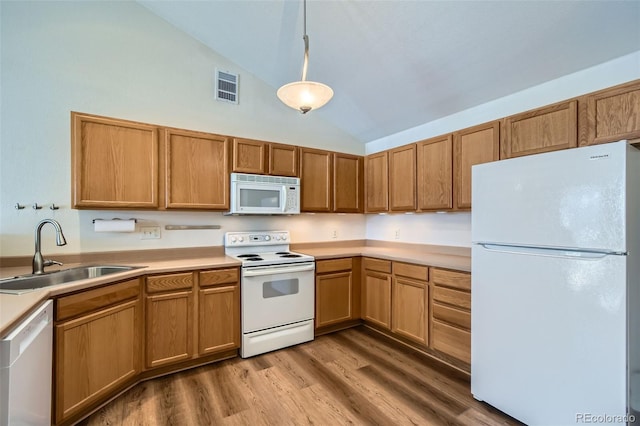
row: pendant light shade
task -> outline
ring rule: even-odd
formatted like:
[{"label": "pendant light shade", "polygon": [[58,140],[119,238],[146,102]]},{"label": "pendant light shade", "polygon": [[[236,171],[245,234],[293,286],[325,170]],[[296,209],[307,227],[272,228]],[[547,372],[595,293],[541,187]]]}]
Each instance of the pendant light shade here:
[{"label": "pendant light shade", "polygon": [[311,110],[319,108],[326,104],[333,96],[333,90],[325,84],[306,80],[309,52],[309,38],[306,32],[306,0],[304,0],[304,33],[303,38],[305,47],[304,56],[303,68],[301,81],[298,81],[286,84],[278,89],[277,96],[284,104],[305,114]]}]

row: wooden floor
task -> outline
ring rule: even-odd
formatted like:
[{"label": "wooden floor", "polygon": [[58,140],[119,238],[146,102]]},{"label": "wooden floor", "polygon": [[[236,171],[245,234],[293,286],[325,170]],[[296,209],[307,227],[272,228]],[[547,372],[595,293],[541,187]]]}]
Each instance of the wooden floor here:
[{"label": "wooden floor", "polygon": [[515,425],[520,423],[487,405],[474,400],[470,393],[469,381],[462,375],[382,337],[362,326],[316,338],[313,342],[246,359],[236,358],[141,383],[83,421],[81,425],[339,425],[347,424],[364,425]]}]

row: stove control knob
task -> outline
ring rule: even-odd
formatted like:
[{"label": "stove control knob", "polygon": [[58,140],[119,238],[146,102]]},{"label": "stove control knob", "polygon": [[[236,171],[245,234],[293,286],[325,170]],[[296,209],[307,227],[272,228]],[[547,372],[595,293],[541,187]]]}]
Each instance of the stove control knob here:
[{"label": "stove control knob", "polygon": [[287,235],[285,234],[282,235],[282,239],[284,242],[287,238]]},{"label": "stove control knob", "polygon": [[231,237],[231,242],[234,243],[238,240],[237,239],[236,237]]},{"label": "stove control knob", "polygon": [[275,237],[277,241],[280,241],[281,239],[280,235],[278,235]]},{"label": "stove control knob", "polygon": [[264,237],[265,241],[270,241],[271,239],[272,238],[268,235]]},{"label": "stove control knob", "polygon": [[243,242],[244,241],[244,237],[240,236],[238,239],[239,242]]}]

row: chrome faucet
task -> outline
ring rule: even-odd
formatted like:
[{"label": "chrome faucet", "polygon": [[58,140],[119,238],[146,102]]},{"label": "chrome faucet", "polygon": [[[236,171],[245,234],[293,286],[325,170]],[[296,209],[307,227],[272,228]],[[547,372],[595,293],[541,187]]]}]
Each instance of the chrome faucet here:
[{"label": "chrome faucet", "polygon": [[62,246],[67,244],[60,225],[58,222],[52,219],[44,219],[38,223],[35,233],[35,252],[32,263],[32,274],[43,274],[45,266],[60,265],[63,263],[52,260],[44,259],[41,253],[41,230],[44,225],[48,223],[52,224],[56,231],[56,246]]}]

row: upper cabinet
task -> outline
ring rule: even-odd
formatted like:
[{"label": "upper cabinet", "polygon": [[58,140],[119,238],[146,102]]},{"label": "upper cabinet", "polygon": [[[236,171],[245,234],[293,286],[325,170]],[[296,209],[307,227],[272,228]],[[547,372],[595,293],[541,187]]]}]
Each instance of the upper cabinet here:
[{"label": "upper cabinet", "polygon": [[581,130],[580,145],[591,145],[616,141],[624,139],[634,139],[640,137],[640,79],[635,81],[587,95],[581,99],[581,111],[580,122]]},{"label": "upper cabinet", "polygon": [[434,138],[416,143],[417,157],[417,207],[419,211],[442,210],[453,208],[453,137],[451,134],[440,137]]},{"label": "upper cabinet", "polygon": [[505,118],[501,143],[501,159],[509,158],[563,149],[577,147],[577,130],[578,126],[577,113],[577,101],[573,100],[526,112]]},{"label": "upper cabinet", "polygon": [[268,143],[246,139],[234,138],[233,140],[232,157],[232,171],[241,173],[262,174],[266,174],[266,151],[268,148]]},{"label": "upper cabinet", "polygon": [[494,121],[459,131],[454,134],[454,207],[458,209],[467,209],[471,208],[471,169],[473,165],[499,160],[499,132],[500,124],[498,121]]},{"label": "upper cabinet", "polygon": [[364,211],[363,176],[363,157],[359,156],[339,153],[333,153],[333,211],[344,213],[361,213]]},{"label": "upper cabinet", "polygon": [[145,124],[122,120],[101,117],[71,112],[72,166],[72,203],[74,208],[157,208],[159,204],[158,199],[158,133],[157,127]]},{"label": "upper cabinet", "polygon": [[258,174],[267,174],[279,176],[290,176],[294,177],[298,175],[298,160],[297,146],[272,143],[261,141],[237,138],[233,138],[231,172]]},{"label": "upper cabinet", "polygon": [[416,144],[411,144],[390,150],[388,156],[389,166],[389,210],[403,212],[416,210]]},{"label": "upper cabinet", "polygon": [[300,148],[300,167],[301,189],[301,211],[308,212],[332,212],[332,197],[333,193],[332,174],[332,157],[331,152],[308,148]]},{"label": "upper cabinet", "polygon": [[294,177],[298,176],[298,146],[279,144],[273,143],[269,143],[268,150],[268,174],[278,176],[287,176]]},{"label": "upper cabinet", "polygon": [[364,170],[365,168],[365,212],[369,213],[382,212],[387,212],[389,207],[388,198],[388,185],[389,181],[388,166],[388,151],[378,153],[369,155],[365,157]]},{"label": "upper cabinet", "polygon": [[163,170],[165,174],[165,208],[174,208],[203,209],[212,210],[229,210],[229,173],[228,164],[229,142],[227,137],[212,134],[172,129],[165,129],[164,147],[165,157],[165,166]]}]

